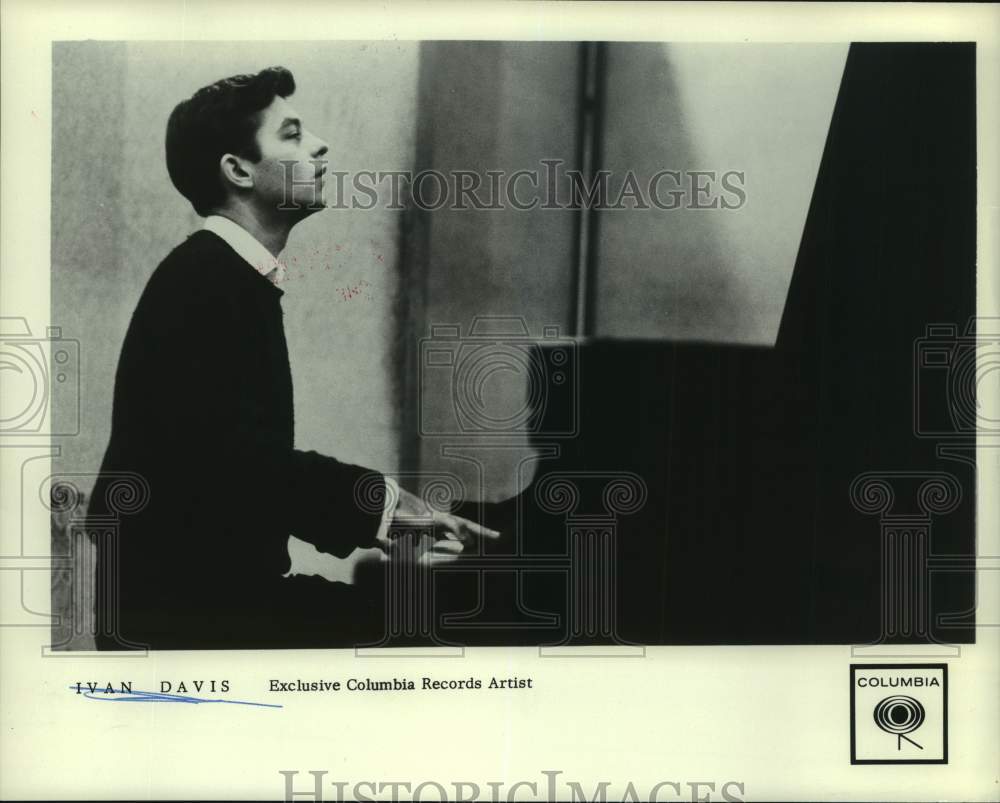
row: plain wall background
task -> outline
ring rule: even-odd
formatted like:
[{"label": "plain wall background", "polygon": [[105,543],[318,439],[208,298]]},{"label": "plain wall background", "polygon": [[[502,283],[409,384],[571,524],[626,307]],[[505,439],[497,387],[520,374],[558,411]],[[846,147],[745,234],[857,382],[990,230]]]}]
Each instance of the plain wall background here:
[{"label": "plain wall background", "polygon": [[[600,336],[763,344],[774,344],[847,54],[847,44],[616,44],[609,45],[604,167],[617,176],[634,170],[643,189],[660,169],[745,172],[746,204],[737,209],[611,210],[600,213],[595,332]],[[663,198],[674,186],[668,179],[660,185]]]},{"label": "plain wall background", "polygon": [[[467,340],[437,339],[414,352],[406,368],[413,379],[419,420],[410,420],[405,433],[414,440],[416,454],[411,466],[423,473],[422,481],[434,481],[442,475],[460,484],[467,498],[499,501],[518,493],[532,472],[518,474],[518,464],[534,455],[526,429],[515,425],[500,433],[486,427],[457,428],[456,403],[483,414],[483,419],[513,419],[529,407],[529,391],[523,343],[542,336],[545,326],[557,326],[563,338],[570,335],[575,211],[562,209],[522,211],[510,207],[496,210],[445,209],[417,214],[406,257],[420,302],[410,307],[411,328],[417,338],[431,338],[435,327],[452,325],[466,339],[477,316],[485,320],[498,345],[478,346]],[[543,159],[560,159],[572,165],[576,158],[578,45],[574,43],[433,42],[425,45],[422,51],[417,170],[432,169],[448,173],[459,170],[541,171]],[[429,348],[454,353],[453,369],[429,368],[425,360]],[[527,185],[518,190],[525,201],[533,196]],[[487,178],[479,198],[490,201]],[[520,326],[528,337],[517,335]]]}]

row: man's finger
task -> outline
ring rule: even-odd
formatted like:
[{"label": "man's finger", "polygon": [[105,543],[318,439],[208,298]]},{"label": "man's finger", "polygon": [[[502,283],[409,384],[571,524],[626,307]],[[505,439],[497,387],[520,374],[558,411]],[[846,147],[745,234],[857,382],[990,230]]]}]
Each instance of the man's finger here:
[{"label": "man's finger", "polygon": [[460,535],[470,536],[478,538],[484,538],[494,540],[500,537],[500,532],[486,527],[473,521],[458,517],[454,517],[459,530]]},{"label": "man's finger", "polygon": [[419,563],[426,566],[432,566],[452,563],[460,559],[458,554],[446,553],[432,551],[423,554],[419,559]]},{"label": "man's finger", "polygon": [[459,554],[463,552],[464,548],[462,544],[456,540],[439,540],[433,546],[432,550],[439,553],[454,554]]},{"label": "man's finger", "polygon": [[433,517],[433,522],[445,530],[443,535],[446,539],[464,541],[473,538],[494,540],[500,537],[500,532],[480,525],[470,520],[437,510]]}]

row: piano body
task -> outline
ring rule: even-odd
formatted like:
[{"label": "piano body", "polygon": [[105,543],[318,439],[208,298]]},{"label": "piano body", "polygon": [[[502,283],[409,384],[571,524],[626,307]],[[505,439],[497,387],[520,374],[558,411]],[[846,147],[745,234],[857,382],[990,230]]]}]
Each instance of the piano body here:
[{"label": "piano body", "polygon": [[[504,533],[501,541],[421,579],[388,578],[386,601],[401,617],[389,616],[379,646],[438,645],[849,644],[963,642],[974,640],[975,464],[968,431],[956,422],[942,382],[956,366],[920,362],[928,348],[959,361],[979,335],[967,325],[975,314],[975,134],[974,49],[962,45],[851,46],[777,339],[773,347],[590,338],[576,343],[577,383],[547,384],[533,427],[538,459],[533,482],[514,498],[495,504],[462,500],[453,509]],[[564,432],[571,384],[579,395],[577,436],[551,439],[545,433]],[[533,354],[542,377],[549,359],[540,343]],[[952,422],[935,430],[920,423],[925,414]]]}]

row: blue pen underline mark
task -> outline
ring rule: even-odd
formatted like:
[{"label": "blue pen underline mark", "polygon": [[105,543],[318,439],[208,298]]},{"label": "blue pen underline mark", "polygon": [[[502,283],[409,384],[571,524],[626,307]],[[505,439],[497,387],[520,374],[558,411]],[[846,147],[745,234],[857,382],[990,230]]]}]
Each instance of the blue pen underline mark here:
[{"label": "blue pen underline mark", "polygon": [[[256,702],[222,699],[214,699],[202,698],[184,695],[152,692],[137,690],[128,692],[99,692],[81,691],[82,696],[89,699],[110,702],[141,702],[199,704],[224,704],[276,708],[284,708],[279,704],[271,704]],[[70,690],[77,691],[76,686],[69,686]]]}]

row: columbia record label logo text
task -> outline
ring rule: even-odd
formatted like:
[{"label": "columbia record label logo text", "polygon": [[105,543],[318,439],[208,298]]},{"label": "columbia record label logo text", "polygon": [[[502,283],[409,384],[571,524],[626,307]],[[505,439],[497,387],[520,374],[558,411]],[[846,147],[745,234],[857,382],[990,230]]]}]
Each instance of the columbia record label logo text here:
[{"label": "columbia record label logo text", "polygon": [[851,764],[944,764],[948,762],[947,664],[852,664],[850,668],[851,734]]}]

